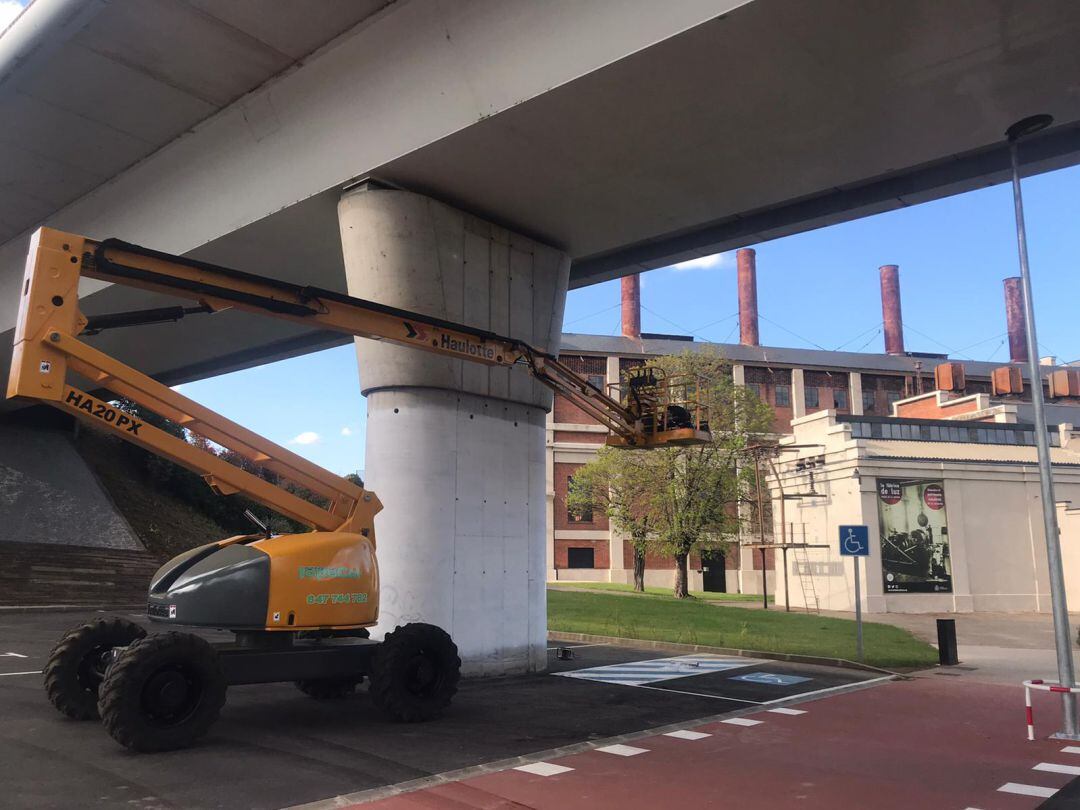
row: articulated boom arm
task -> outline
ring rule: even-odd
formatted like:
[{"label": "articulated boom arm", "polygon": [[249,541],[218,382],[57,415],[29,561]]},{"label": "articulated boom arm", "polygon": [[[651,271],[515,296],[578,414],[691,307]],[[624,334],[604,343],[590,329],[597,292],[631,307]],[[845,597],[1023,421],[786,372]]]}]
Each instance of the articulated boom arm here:
[{"label": "articulated boom arm", "polygon": [[[8,396],[35,399],[110,427],[113,431],[199,473],[221,493],[242,492],[299,521],[323,530],[353,530],[380,508],[372,494],[203,407],[80,341],[77,336],[119,326],[178,319],[192,313],[237,309],[495,366],[523,365],[539,380],[611,429],[610,444],[641,447],[702,442],[708,439],[705,409],[686,398],[687,382],[675,386],[656,381],[619,401],[580,377],[552,356],[515,339],[318,288],[297,285],[163,253],[115,240],[97,241],[43,227],[32,238],[18,320]],[[182,440],[143,422],[67,383],[68,368],[90,379],[94,389],[103,388],[143,405],[158,414],[324,497],[330,504],[325,510]],[[200,305],[86,318],[78,309],[78,282],[82,276],[193,300]]]}]

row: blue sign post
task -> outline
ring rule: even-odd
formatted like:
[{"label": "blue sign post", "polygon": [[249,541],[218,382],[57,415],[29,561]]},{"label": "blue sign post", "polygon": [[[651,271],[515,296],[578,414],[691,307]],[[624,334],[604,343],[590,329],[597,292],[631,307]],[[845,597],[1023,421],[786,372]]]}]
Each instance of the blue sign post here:
[{"label": "blue sign post", "polygon": [[839,549],[841,556],[853,556],[854,572],[855,604],[856,622],[856,648],[857,660],[863,661],[863,639],[861,609],[861,589],[859,557],[869,556],[869,528],[865,525],[840,525],[839,530]]}]

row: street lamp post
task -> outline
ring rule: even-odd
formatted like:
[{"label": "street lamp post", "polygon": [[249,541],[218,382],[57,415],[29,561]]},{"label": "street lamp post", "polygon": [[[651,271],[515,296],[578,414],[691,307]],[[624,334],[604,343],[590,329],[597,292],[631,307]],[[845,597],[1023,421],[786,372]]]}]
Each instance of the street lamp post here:
[{"label": "street lamp post", "polygon": [[[1025,329],[1044,524],[1059,680],[1066,687],[1075,687],[1075,679],[1069,618],[1067,606],[1049,446],[1030,277],[1018,158],[1018,141],[1049,126],[1053,119],[1048,115],[1036,115],[1016,122],[1006,130],[1011,162],[1013,195],[1025,320]],[[1079,740],[1075,694],[1062,692],[1064,730],[1053,737]]]}]

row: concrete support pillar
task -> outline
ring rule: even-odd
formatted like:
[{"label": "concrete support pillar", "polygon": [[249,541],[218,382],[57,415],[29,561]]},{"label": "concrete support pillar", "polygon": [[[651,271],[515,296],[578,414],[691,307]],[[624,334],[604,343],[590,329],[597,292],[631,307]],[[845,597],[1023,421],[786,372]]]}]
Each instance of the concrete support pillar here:
[{"label": "concrete support pillar", "polygon": [[804,370],[795,368],[791,370],[792,392],[792,400],[793,418],[798,418],[806,415],[805,383],[804,378]]},{"label": "concrete support pillar", "polygon": [[[498,369],[369,340],[356,339],[362,389],[368,400],[366,483],[386,506],[376,523],[381,586],[380,634],[406,622],[423,621],[440,625],[454,636],[468,674],[502,674],[542,669],[546,662],[546,590],[545,412],[551,407],[551,395],[522,369]],[[364,186],[344,195],[338,209],[348,287],[351,295],[516,337],[547,351],[557,352],[570,263],[563,253],[420,195]]]},{"label": "concrete support pillar", "polygon": [[864,410],[862,392],[861,372],[849,372],[849,407],[851,415],[864,415]]}]

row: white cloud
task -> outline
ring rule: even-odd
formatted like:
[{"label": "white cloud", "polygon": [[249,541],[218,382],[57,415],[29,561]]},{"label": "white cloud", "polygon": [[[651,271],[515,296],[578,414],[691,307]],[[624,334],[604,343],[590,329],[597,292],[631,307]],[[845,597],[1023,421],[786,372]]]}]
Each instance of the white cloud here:
[{"label": "white cloud", "polygon": [[317,444],[320,440],[320,437],[318,433],[311,431],[304,431],[289,441],[290,444],[307,445]]},{"label": "white cloud", "polygon": [[733,255],[729,252],[699,257],[678,263],[671,266],[672,270],[679,272],[692,270],[720,268],[732,266],[733,260]]},{"label": "white cloud", "polygon": [[341,435],[345,437],[351,436],[353,432],[347,425],[340,430]]},{"label": "white cloud", "polygon": [[0,0],[0,33],[8,27],[21,12],[23,8],[23,4],[17,0]]}]

